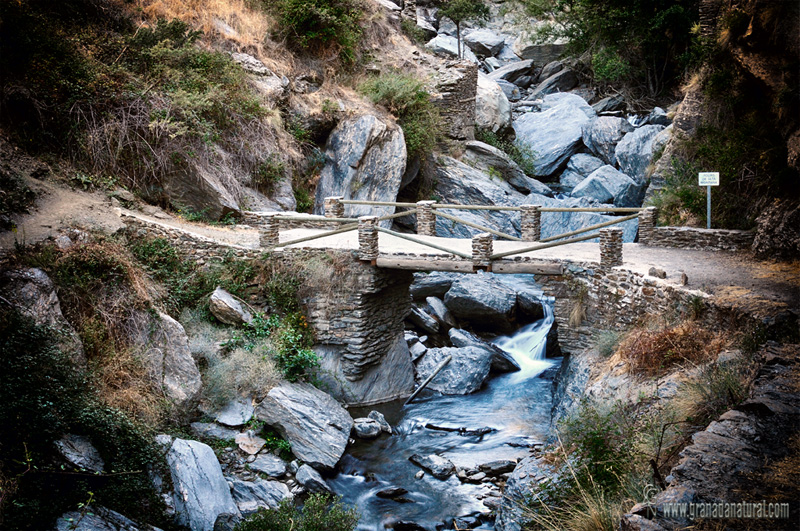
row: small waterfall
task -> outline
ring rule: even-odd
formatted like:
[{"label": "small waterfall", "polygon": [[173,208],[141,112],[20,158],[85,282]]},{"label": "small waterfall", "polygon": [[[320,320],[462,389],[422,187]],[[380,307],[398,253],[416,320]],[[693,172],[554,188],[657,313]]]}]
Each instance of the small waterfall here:
[{"label": "small waterfall", "polygon": [[521,370],[513,375],[514,383],[532,377],[540,373],[552,365],[549,361],[545,361],[546,339],[554,320],[553,307],[553,298],[542,298],[544,313],[543,319],[527,325],[509,336],[501,336],[494,339],[493,343],[511,355],[520,366]]}]

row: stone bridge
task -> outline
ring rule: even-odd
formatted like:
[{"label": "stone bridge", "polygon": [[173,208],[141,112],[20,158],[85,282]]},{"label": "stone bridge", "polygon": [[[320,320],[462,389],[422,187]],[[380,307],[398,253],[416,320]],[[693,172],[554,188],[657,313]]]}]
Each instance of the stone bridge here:
[{"label": "stone bridge", "polygon": [[[335,396],[350,404],[365,405],[408,396],[414,387],[414,373],[403,333],[411,307],[409,287],[413,280],[411,272],[439,270],[468,273],[481,269],[499,273],[531,273],[546,296],[555,297],[555,312],[562,349],[568,352],[589,346],[600,329],[622,329],[653,316],[679,315],[701,304],[703,318],[712,324],[751,315],[765,315],[780,307],[798,307],[800,279],[794,283],[784,299],[759,309],[758,304],[768,302],[769,282],[749,296],[726,300],[711,296],[714,287],[727,287],[726,278],[757,276],[736,252],[722,250],[746,247],[749,235],[732,231],[654,227],[646,217],[655,214],[649,210],[636,214],[640,217],[639,243],[623,243],[614,229],[605,229],[599,243],[583,241],[559,245],[519,241],[494,241],[483,232],[471,240],[443,238],[423,234],[411,235],[379,230],[376,216],[363,217],[353,226],[353,220],[338,221],[331,231],[331,221],[320,216],[250,213],[245,224],[235,227],[211,227],[153,218],[132,212],[120,212],[129,229],[139,234],[167,238],[183,253],[203,263],[231,254],[244,258],[264,258],[289,262],[330,261],[334,254],[344,266],[332,271],[305,301],[310,325],[314,328],[329,388]],[[576,305],[582,306],[582,320],[569,319]],[[665,245],[704,246],[700,249],[675,248]],[[492,255],[515,254],[513,259]],[[745,308],[745,302],[759,303]],[[342,232],[342,223],[351,225]],[[525,250],[536,245],[539,250]]]}]

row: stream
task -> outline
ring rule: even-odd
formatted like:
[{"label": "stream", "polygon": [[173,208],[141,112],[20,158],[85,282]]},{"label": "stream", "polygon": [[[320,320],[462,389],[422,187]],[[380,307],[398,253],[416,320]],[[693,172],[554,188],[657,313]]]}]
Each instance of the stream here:
[{"label": "stream", "polygon": [[[556,363],[544,359],[547,334],[553,321],[552,305],[545,303],[545,318],[522,328],[510,336],[498,337],[491,341],[511,354],[522,368],[519,372],[491,376],[480,391],[469,395],[443,395],[425,392],[405,408],[401,400],[369,408],[351,410],[353,417],[366,416],[371,409],[380,410],[395,432],[371,441],[360,440],[350,446],[340,463],[340,472],[328,482],[336,494],[342,496],[344,502],[357,507],[361,515],[358,530],[382,531],[397,522],[412,522],[430,531],[455,518],[489,512],[481,500],[491,494],[500,495],[491,483],[462,483],[455,474],[442,482],[426,472],[422,480],[414,477],[421,469],[407,459],[414,454],[437,454],[447,458],[459,468],[476,469],[481,464],[504,459],[520,459],[531,454],[533,444],[545,441],[549,427],[552,380],[536,377]],[[453,432],[434,430],[425,427],[428,423],[438,426],[474,429],[489,427],[498,430],[482,436],[466,436]],[[377,492],[391,487],[400,487],[409,491],[398,501],[376,497]],[[492,529],[491,523],[479,529]]]}]

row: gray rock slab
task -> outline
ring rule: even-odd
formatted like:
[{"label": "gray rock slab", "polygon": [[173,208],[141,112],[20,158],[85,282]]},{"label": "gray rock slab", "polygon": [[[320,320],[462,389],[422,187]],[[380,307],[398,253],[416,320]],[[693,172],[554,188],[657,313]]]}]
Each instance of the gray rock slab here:
[{"label": "gray rock slab", "polygon": [[461,276],[452,273],[440,272],[431,272],[429,273],[414,273],[414,279],[409,289],[411,295],[414,300],[423,300],[430,296],[443,297],[445,293],[449,290],[453,281]]},{"label": "gray rock slab", "polygon": [[457,322],[442,300],[436,297],[426,297],[427,308],[430,310],[430,314],[442,325],[449,328],[457,326]]},{"label": "gray rock slab", "polygon": [[239,511],[233,500],[229,487],[223,476],[220,465],[212,449],[203,443],[179,439],[175,439],[166,457],[171,473],[174,490],[173,498],[178,523],[197,531],[214,531],[214,525],[219,515],[226,514],[238,515]]},{"label": "gray rock slab", "polygon": [[556,92],[565,92],[570,90],[578,84],[578,78],[574,71],[566,67],[540,82],[533,90],[530,95],[530,99],[537,99]]},{"label": "gray rock slab", "polygon": [[68,434],[59,439],[55,444],[59,452],[69,463],[78,468],[92,472],[102,473],[104,470],[105,463],[97,450],[86,436]]},{"label": "gray rock slab", "polygon": [[229,293],[221,287],[217,287],[210,297],[209,304],[209,311],[218,319],[224,323],[232,325],[240,325],[252,322],[252,315],[241,306],[243,305]]},{"label": "gray rock slab", "polygon": [[328,484],[316,470],[307,464],[303,464],[296,473],[295,479],[308,491],[313,493],[330,492],[331,490]]},{"label": "gray rock slab", "polygon": [[231,479],[231,492],[233,499],[242,515],[246,517],[257,512],[261,509],[275,509],[285,499],[291,499],[292,497],[286,485],[277,481],[258,480],[254,481],[244,481],[236,479]]},{"label": "gray rock slab", "polygon": [[535,72],[535,66],[533,60],[526,60],[524,61],[512,62],[488,74],[488,77],[493,80],[498,81],[502,80],[513,84],[521,78],[533,76]]},{"label": "gray rock slab", "polygon": [[657,135],[665,128],[661,125],[644,125],[625,135],[615,148],[615,157],[622,171],[639,182],[644,182],[646,177],[646,170],[652,159],[654,151],[659,147],[655,141]]},{"label": "gray rock slab", "polygon": [[146,524],[142,525],[133,521],[119,513],[101,506],[87,506],[81,511],[71,511],[64,514],[56,521],[55,528],[56,531],[161,531],[160,529]]},{"label": "gray rock slab", "polygon": [[362,417],[354,419],[354,433],[359,438],[368,440],[377,438],[382,432],[381,424],[376,420],[366,417]]},{"label": "gray rock slab", "polygon": [[[434,53],[456,58],[458,57],[458,40],[454,37],[440,32],[438,35],[425,44],[425,48]],[[463,59],[477,64],[479,61],[474,52],[462,43],[462,53]]]},{"label": "gray rock slab", "polygon": [[434,348],[428,350],[417,365],[417,377],[421,381],[430,376],[433,372],[447,356],[452,356],[452,360],[440,371],[428,385],[427,388],[444,394],[457,395],[468,394],[479,390],[490,372],[493,356],[489,350],[470,346],[459,348],[452,347]]},{"label": "gray rock slab", "polygon": [[589,154],[583,153],[577,153],[570,158],[564,171],[560,177],[559,184],[570,187],[574,187],[578,184],[594,171],[605,164],[602,160]]},{"label": "gray rock slab", "polygon": [[239,431],[224,427],[214,423],[206,423],[194,422],[190,424],[190,428],[195,435],[202,438],[218,440],[234,440]]},{"label": "gray rock slab", "polygon": [[527,176],[517,163],[512,160],[506,153],[495,147],[479,141],[466,141],[465,150],[462,160],[488,174],[497,173],[514,188],[522,193],[535,193],[552,196],[553,192],[548,186],[535,179]]},{"label": "gray rock slab", "polygon": [[477,56],[482,57],[493,56],[500,52],[505,45],[505,38],[491,30],[482,28],[466,31],[462,38],[462,42],[472,50]]},{"label": "gray rock slab", "polygon": [[506,131],[511,127],[512,113],[511,105],[508,98],[498,82],[489,78],[484,74],[479,71],[476,97],[475,124],[479,129],[488,130],[496,133]]},{"label": "gray rock slab", "polygon": [[254,406],[249,398],[244,398],[240,397],[228,403],[222,410],[217,413],[215,420],[218,423],[230,427],[236,427],[244,425],[251,420],[254,412]]},{"label": "gray rock slab", "polygon": [[444,301],[449,310],[458,318],[470,322],[476,329],[501,327],[496,330],[507,330],[510,326],[509,319],[516,304],[517,294],[503,283],[487,275],[468,275],[454,283],[445,296]]},{"label": "gray rock slab", "polygon": [[248,465],[250,469],[259,473],[264,474],[271,478],[279,478],[285,475],[287,469],[287,465],[285,461],[279,457],[270,453],[262,453],[257,455],[254,461]]},{"label": "gray rock slab", "polygon": [[589,197],[594,199],[601,203],[614,203],[616,197],[626,191],[627,188],[639,186],[630,177],[617,170],[612,165],[604,165],[593,172],[585,179],[574,188],[571,195],[574,197]]},{"label": "gray rock slab", "polygon": [[626,134],[632,132],[634,128],[626,119],[607,116],[601,116],[584,127],[582,139],[587,148],[594,154],[603,160],[607,164],[616,165],[615,147]]},{"label": "gray rock slab", "polygon": [[441,456],[433,454],[427,455],[414,454],[408,459],[413,463],[422,468],[436,478],[442,480],[446,479],[450,476],[455,473],[455,465],[447,459]]},{"label": "gray rock slab", "polygon": [[449,336],[453,346],[458,348],[465,347],[473,347],[488,350],[492,354],[490,370],[496,372],[514,372],[520,370],[520,366],[510,354],[496,346],[481,339],[465,330],[453,328],[449,332]]},{"label": "gray rock slab", "polygon": [[345,409],[331,396],[307,383],[297,383],[283,382],[270,391],[256,409],[256,417],[274,427],[291,445],[293,454],[303,461],[317,468],[328,470],[334,468],[345,450],[353,424],[353,419]]}]

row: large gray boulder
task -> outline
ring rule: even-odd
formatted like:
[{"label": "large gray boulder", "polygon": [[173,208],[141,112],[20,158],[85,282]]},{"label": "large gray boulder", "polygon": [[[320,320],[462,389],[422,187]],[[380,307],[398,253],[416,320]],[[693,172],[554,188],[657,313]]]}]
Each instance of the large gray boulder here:
[{"label": "large gray boulder", "polygon": [[615,149],[615,157],[622,171],[638,182],[643,183],[646,178],[646,169],[652,160],[654,152],[662,146],[655,142],[657,136],[665,127],[660,125],[645,125],[624,136]]},{"label": "large gray boulder", "polygon": [[516,102],[522,99],[522,92],[518,86],[505,80],[500,79],[496,81],[510,102]]},{"label": "large gray boulder", "polygon": [[230,427],[236,427],[244,425],[251,420],[254,412],[254,407],[250,398],[238,397],[227,404],[215,415],[215,421],[220,424]]},{"label": "large gray boulder", "polygon": [[457,326],[457,322],[443,302],[442,300],[436,297],[426,297],[427,308],[430,310],[430,314],[442,325],[444,329],[448,329]]},{"label": "large gray boulder", "polygon": [[570,90],[578,84],[578,78],[574,71],[568,68],[565,68],[553,74],[542,81],[536,86],[531,94],[531,99],[537,99],[549,94],[557,92],[565,92]]},{"label": "large gray boulder", "polygon": [[525,517],[527,507],[531,497],[537,489],[542,481],[549,481],[554,482],[558,481],[551,468],[542,458],[532,457],[526,457],[519,461],[507,481],[495,524],[495,529],[499,531],[520,531],[525,524],[530,522]]},{"label": "large gray boulder", "polygon": [[[184,164],[176,167],[175,171],[162,173],[161,189],[168,202],[177,210],[186,209],[202,213],[210,219],[220,219],[228,213],[239,213],[239,199],[236,192],[241,186],[236,177],[242,170],[234,164],[236,158],[217,144],[210,147],[213,163],[202,162],[206,157],[183,157]],[[163,199],[163,197],[155,197],[151,199]]]},{"label": "large gray boulder", "polygon": [[190,424],[190,428],[193,434],[199,438],[206,439],[212,439],[218,441],[233,441],[240,431],[224,427],[212,422],[209,423],[194,422]]},{"label": "large gray boulder", "polygon": [[433,271],[429,273],[414,273],[414,280],[409,289],[411,295],[414,300],[423,300],[430,296],[443,297],[455,280],[461,278],[460,274]]},{"label": "large gray boulder", "polygon": [[488,349],[469,346],[460,348],[452,347],[435,348],[429,349],[417,364],[417,378],[422,381],[429,377],[433,372],[448,356],[452,356],[452,360],[440,371],[428,385],[427,388],[447,395],[459,395],[472,393],[480,389],[489,374],[491,368],[493,355]]},{"label": "large gray boulder", "polygon": [[64,514],[55,522],[55,531],[161,531],[160,529],[146,524],[139,524],[116,512],[101,506],[86,506],[80,511],[71,511]]},{"label": "large gray boulder", "polygon": [[592,107],[598,114],[614,112],[620,112],[625,110],[627,106],[624,98],[620,95],[612,95],[604,98],[593,104]]},{"label": "large gray boulder", "polygon": [[298,470],[295,476],[295,478],[299,484],[303,486],[308,491],[314,493],[330,492],[330,488],[327,483],[317,471],[307,464],[303,464]]},{"label": "large gray boulder", "polygon": [[586,178],[591,173],[605,164],[602,160],[589,154],[583,153],[577,153],[570,158],[564,171],[560,176],[559,181],[562,186],[573,187],[573,188]]},{"label": "large gray boulder", "polygon": [[615,149],[617,145],[624,136],[634,130],[633,126],[625,119],[616,117],[606,116],[601,116],[586,126],[583,131],[582,139],[587,148],[593,153],[602,159],[605,163],[613,166],[616,164]]},{"label": "large gray boulder", "polygon": [[489,29],[479,28],[465,32],[462,39],[462,43],[469,47],[478,57],[486,57],[493,56],[500,52],[505,45],[505,38]]},{"label": "large gray boulder", "polygon": [[465,145],[465,150],[462,160],[487,174],[498,173],[513,187],[522,193],[527,194],[532,192],[544,195],[553,195],[552,190],[546,185],[537,180],[527,176],[517,163],[512,160],[506,153],[495,147],[479,141],[468,141]]},{"label": "large gray boulder", "polygon": [[98,451],[87,437],[79,435],[67,434],[54,443],[60,454],[71,464],[77,468],[91,472],[100,473],[104,472],[104,462]]},{"label": "large gray boulder", "polygon": [[517,136],[516,142],[524,147],[532,149],[535,155],[534,172],[536,176],[550,176],[576,152],[581,144],[583,128],[589,123],[590,119],[585,110],[573,100],[564,100],[553,107],[538,113],[526,113],[513,122],[513,126]]},{"label": "large gray boulder", "polygon": [[511,355],[498,347],[481,339],[465,330],[453,328],[448,333],[453,346],[458,348],[467,347],[472,347],[486,350],[490,352],[492,356],[491,361],[491,371],[504,373],[507,372],[514,372],[520,370],[520,366]]},{"label": "large gray boulder", "polygon": [[455,465],[447,459],[441,456],[433,454],[427,455],[414,454],[408,459],[413,463],[427,471],[436,478],[442,480],[446,479],[456,472]]},{"label": "large gray boulder", "polygon": [[544,80],[561,71],[565,68],[561,61],[556,60],[548,63],[543,67],[539,75],[539,80]]},{"label": "large gray boulder", "polygon": [[52,281],[45,272],[37,268],[9,270],[0,275],[0,294],[19,311],[33,320],[37,325],[49,327],[57,332],[56,339],[59,350],[67,355],[78,366],[85,367],[87,361],[80,338],[76,332],[63,316],[55,286]]},{"label": "large gray boulder", "polygon": [[517,81],[524,78],[529,78],[535,74],[535,66],[533,60],[526,60],[524,61],[513,62],[488,74],[488,77],[493,80],[498,81],[502,80],[507,82],[516,84]]},{"label": "large gray boulder", "polygon": [[276,429],[291,445],[294,455],[309,465],[322,470],[329,470],[334,468],[345,450],[353,424],[353,419],[345,409],[331,396],[309,384],[284,382],[271,390],[256,409],[256,417]]},{"label": "large gray boulder", "polygon": [[617,198],[622,198],[619,202],[629,202],[636,199],[636,194],[632,192],[631,188],[642,191],[644,186],[638,184],[628,176],[617,170],[612,165],[604,165],[593,172],[573,189],[572,197],[590,197],[601,203],[613,203],[617,206],[641,206],[634,204],[618,204]]},{"label": "large gray boulder", "polygon": [[596,113],[592,107],[587,102],[584,98],[577,94],[571,93],[555,93],[546,95],[542,98],[541,111],[545,111],[561,105],[569,105],[579,108],[588,118],[593,119],[596,117]]},{"label": "large gray boulder", "polygon": [[[325,197],[340,196],[350,200],[381,201],[395,201],[405,171],[407,154],[402,129],[397,125],[369,114],[340,121],[329,137],[325,149],[326,163],[321,172],[315,198],[315,213],[321,214]],[[385,215],[394,213],[394,207],[377,207],[358,205],[346,205],[345,212],[346,217],[356,217],[366,215]],[[391,220],[381,223],[387,227],[391,224]]]},{"label": "large gray boulder", "polygon": [[476,106],[475,125],[480,129],[488,130],[496,133],[505,131],[511,127],[512,113],[511,105],[503,90],[497,82],[491,79],[479,71],[476,98]]},{"label": "large gray boulder", "polygon": [[135,343],[140,349],[140,357],[153,383],[164,392],[167,399],[180,409],[188,409],[196,403],[202,386],[201,376],[190,350],[186,333],[182,325],[168,315],[159,312],[154,315],[142,313],[131,322],[138,330],[133,334],[136,339]]},{"label": "large gray boulder", "polygon": [[[455,37],[441,33],[425,44],[425,48],[436,54],[444,55],[456,58],[458,57],[458,39]],[[463,59],[467,60],[474,63],[480,62],[474,52],[462,42],[462,48],[461,48]]]},{"label": "large gray boulder", "polygon": [[228,485],[224,477],[219,463],[211,447],[199,442],[179,439],[175,439],[167,454],[166,459],[169,466],[174,490],[173,499],[178,523],[195,531],[214,531],[215,522],[220,515],[226,514],[238,516],[239,511],[233,499]]},{"label": "large gray boulder", "polygon": [[248,311],[243,308],[241,303],[232,296],[229,292],[218,286],[209,298],[209,310],[217,319],[226,324],[233,325],[242,325],[252,322],[252,316]]},{"label": "large gray boulder", "polygon": [[257,472],[265,475],[271,478],[281,478],[286,472],[287,468],[286,464],[282,459],[275,455],[267,453],[263,453],[258,455],[254,461],[249,464],[250,469]]},{"label": "large gray boulder", "polygon": [[[566,50],[566,43],[559,39],[552,42],[540,43],[536,37],[532,32],[523,30],[519,32],[511,47],[514,53],[520,58],[533,60],[539,65],[545,65],[559,58]],[[535,23],[532,29],[535,33],[536,27],[540,23]]]},{"label": "large gray boulder", "polygon": [[444,301],[449,310],[458,318],[469,322],[477,329],[492,329],[502,332],[510,331],[511,325],[510,321],[517,299],[517,293],[503,283],[488,275],[468,275],[453,283],[450,289],[445,296]]},{"label": "large gray boulder", "polygon": [[251,481],[244,481],[236,479],[232,479],[230,488],[233,499],[241,514],[246,517],[257,512],[261,509],[275,509],[285,499],[290,499],[293,497],[285,484],[278,481],[261,480]]},{"label": "large gray boulder", "polygon": [[[434,191],[443,203],[475,205],[517,206],[526,198],[504,180],[497,178],[493,179],[485,173],[451,157],[438,157],[435,169],[436,183]],[[442,209],[444,213],[484,226],[511,234],[518,233],[519,216],[514,212],[477,213],[473,211]],[[482,231],[438,217],[436,223],[436,232],[438,236],[468,238]]]},{"label": "large gray boulder", "polygon": [[[575,231],[593,225],[613,220],[614,216],[590,212],[576,212],[567,211],[563,212],[543,212],[541,219],[541,238],[547,238],[568,232]],[[548,207],[567,208],[579,207],[583,208],[600,206],[596,201],[583,197],[578,198],[574,197],[563,199],[556,199],[536,194],[531,194],[526,198],[525,203]],[[614,226],[623,229],[623,242],[633,242],[638,230],[638,221],[633,219]]]}]

